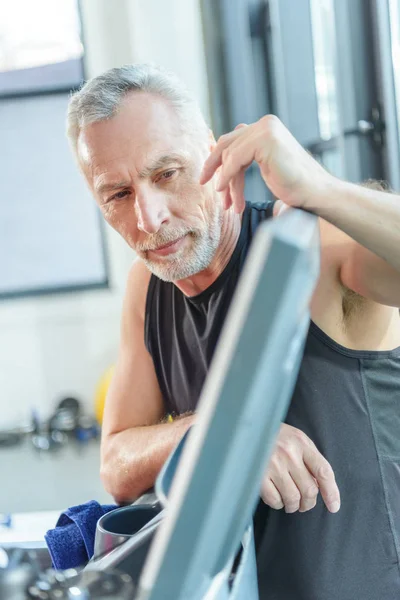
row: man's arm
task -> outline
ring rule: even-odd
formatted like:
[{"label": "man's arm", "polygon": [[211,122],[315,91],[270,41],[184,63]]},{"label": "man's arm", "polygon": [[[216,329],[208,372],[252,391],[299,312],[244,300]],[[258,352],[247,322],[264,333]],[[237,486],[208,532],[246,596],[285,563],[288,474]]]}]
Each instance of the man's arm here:
[{"label": "man's arm", "polygon": [[229,189],[230,203],[226,204],[227,209],[232,202],[236,212],[241,212],[244,207],[241,179],[246,168],[255,160],[259,166],[262,177],[274,196],[286,205],[305,209],[316,214],[332,224],[349,236],[348,254],[342,265],[341,274],[342,284],[366,297],[389,306],[400,306],[400,196],[370,189],[341,181],[329,174],[297,141],[277,117],[273,115],[267,115],[255,123],[222,136],[206,161],[199,182],[205,184],[220,167],[218,191],[223,192]]},{"label": "man's arm", "polygon": [[[129,277],[123,312],[120,351],[115,373],[106,402],[102,436],[102,462],[101,473],[105,487],[119,503],[131,502],[153,485],[157,476],[167,457],[194,421],[195,415],[182,416],[172,423],[161,422],[166,416],[152,361],[144,345],[144,309],[150,275],[142,263],[138,262],[133,266]],[[331,467],[309,439],[301,431],[282,423],[275,449],[264,479],[262,496],[267,504],[274,508],[284,507],[289,512],[314,508],[319,491],[330,511],[337,512],[340,501],[340,496]]]},{"label": "man's arm", "polygon": [[342,284],[363,296],[381,304],[400,307],[400,196],[340,181],[334,180],[324,196],[320,198],[310,197],[308,208],[350,236],[348,241],[340,272]]},{"label": "man's arm", "polygon": [[165,417],[165,411],[152,360],[144,344],[144,311],[150,275],[143,263],[136,261],[132,267],[128,280],[122,316],[120,349],[115,372],[106,401],[103,421],[101,451],[101,476],[106,489],[118,503],[131,502],[152,486],[160,470],[171,451],[181,439],[194,420],[193,415],[180,418],[171,423],[161,422]]}]

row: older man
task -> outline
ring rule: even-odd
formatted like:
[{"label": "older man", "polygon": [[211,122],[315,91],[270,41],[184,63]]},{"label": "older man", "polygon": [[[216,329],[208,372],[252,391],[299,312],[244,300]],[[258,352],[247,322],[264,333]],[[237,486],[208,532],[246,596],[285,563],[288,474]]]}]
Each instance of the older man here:
[{"label": "older man", "polygon": [[[263,598],[321,600],[388,599],[400,597],[400,316],[400,200],[397,196],[343,182],[328,174],[299,144],[275,116],[267,116],[250,126],[240,126],[216,143],[193,99],[174,76],[152,66],[135,65],[112,70],[90,81],[71,99],[68,117],[69,136],[81,168],[107,222],[118,231],[139,256],[129,273],[122,319],[120,355],[105,409],[102,445],[102,475],[105,486],[118,502],[129,502],[151,486],[168,454],[195,419],[194,412],[229,305],[257,224],[288,206],[303,208],[320,216],[321,248],[321,274],[311,305],[312,321],[294,397],[264,478],[261,494],[265,504],[257,514],[260,589]],[[265,183],[279,200],[275,205],[249,204],[244,201],[244,171],[255,160]]]}]

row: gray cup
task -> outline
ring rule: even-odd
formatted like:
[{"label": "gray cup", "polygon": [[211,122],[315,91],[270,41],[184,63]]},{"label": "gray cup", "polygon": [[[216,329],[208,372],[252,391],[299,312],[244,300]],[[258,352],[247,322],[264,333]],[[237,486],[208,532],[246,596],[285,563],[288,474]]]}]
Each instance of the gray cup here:
[{"label": "gray cup", "polygon": [[137,504],[115,509],[104,515],[98,520],[96,528],[93,559],[95,560],[107,554],[128,540],[160,513],[161,509],[159,504]]}]

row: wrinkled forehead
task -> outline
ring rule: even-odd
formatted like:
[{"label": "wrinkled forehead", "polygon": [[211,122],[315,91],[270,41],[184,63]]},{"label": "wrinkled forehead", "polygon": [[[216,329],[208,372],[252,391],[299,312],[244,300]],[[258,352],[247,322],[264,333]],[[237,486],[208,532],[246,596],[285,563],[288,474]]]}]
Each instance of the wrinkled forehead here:
[{"label": "wrinkled forehead", "polygon": [[181,151],[187,153],[191,141],[189,135],[183,131],[180,121],[174,110],[165,100],[151,94],[141,92],[130,94],[123,102],[118,110],[116,115],[109,119],[91,124],[82,129],[79,136],[77,149],[79,160],[84,170],[97,170],[103,165],[111,166],[113,162],[129,158],[134,168],[140,170],[146,166],[146,162],[154,156]]}]

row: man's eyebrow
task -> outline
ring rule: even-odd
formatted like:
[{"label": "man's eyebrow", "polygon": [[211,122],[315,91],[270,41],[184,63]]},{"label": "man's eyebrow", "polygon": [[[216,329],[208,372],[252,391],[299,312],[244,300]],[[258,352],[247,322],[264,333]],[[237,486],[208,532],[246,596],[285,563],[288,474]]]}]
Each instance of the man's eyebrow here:
[{"label": "man's eyebrow", "polygon": [[186,155],[174,153],[163,155],[157,158],[151,163],[147,166],[142,169],[139,173],[139,178],[145,178],[157,171],[172,163],[176,163],[182,166],[188,163],[188,158]]},{"label": "man's eyebrow", "polygon": [[125,188],[130,186],[130,182],[124,181],[118,181],[120,182],[112,183],[107,183],[101,184],[95,187],[97,194],[101,194],[105,192],[115,191],[120,189]]},{"label": "man's eyebrow", "polygon": [[[139,178],[145,178],[157,171],[172,163],[178,164],[182,166],[188,163],[189,159],[186,155],[173,153],[160,156],[139,172]],[[114,191],[125,188],[130,187],[131,182],[122,180],[114,183],[105,183],[95,186],[96,192],[99,194],[106,192]]]}]

